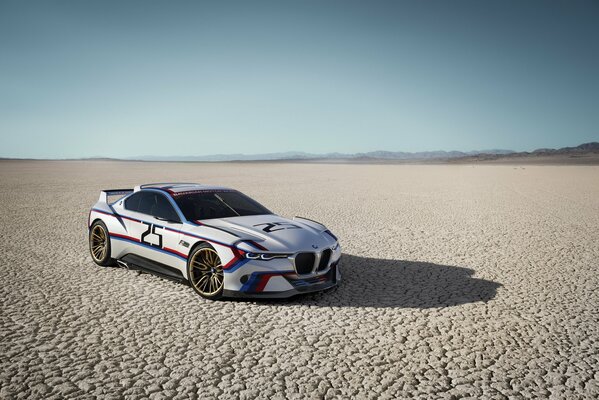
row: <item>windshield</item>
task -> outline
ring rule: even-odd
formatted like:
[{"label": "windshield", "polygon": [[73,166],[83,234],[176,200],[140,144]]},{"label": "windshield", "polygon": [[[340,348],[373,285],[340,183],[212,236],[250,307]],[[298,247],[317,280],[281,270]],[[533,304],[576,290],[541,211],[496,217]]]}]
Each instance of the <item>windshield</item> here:
[{"label": "windshield", "polygon": [[249,197],[239,192],[230,190],[214,190],[206,191],[202,190],[189,193],[174,194],[175,201],[187,220],[198,220],[256,215],[272,214],[270,211]]}]

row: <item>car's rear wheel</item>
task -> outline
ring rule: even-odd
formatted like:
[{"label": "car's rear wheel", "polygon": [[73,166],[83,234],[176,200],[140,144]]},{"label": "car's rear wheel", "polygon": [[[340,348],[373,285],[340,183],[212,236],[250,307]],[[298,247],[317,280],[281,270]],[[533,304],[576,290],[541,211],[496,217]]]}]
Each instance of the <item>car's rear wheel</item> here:
[{"label": "car's rear wheel", "polygon": [[96,221],[91,225],[89,232],[89,245],[92,258],[95,263],[101,266],[108,266],[114,264],[114,261],[111,257],[111,252],[110,239],[106,225],[101,221]]},{"label": "car's rear wheel", "polygon": [[192,287],[202,297],[213,300],[222,297],[224,286],[224,274],[222,264],[219,255],[213,247],[206,243],[202,243],[193,250],[190,255],[188,261],[188,277]]}]

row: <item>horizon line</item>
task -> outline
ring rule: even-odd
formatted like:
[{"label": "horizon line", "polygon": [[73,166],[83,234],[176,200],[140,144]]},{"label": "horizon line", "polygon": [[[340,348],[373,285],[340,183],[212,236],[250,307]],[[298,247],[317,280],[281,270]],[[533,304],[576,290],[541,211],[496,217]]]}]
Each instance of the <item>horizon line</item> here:
[{"label": "horizon line", "polygon": [[[0,156],[0,160],[25,160],[48,161],[65,161],[106,160],[155,162],[166,161],[179,161],[183,162],[187,161],[208,162],[231,161],[269,161],[335,159],[356,159],[363,155],[367,156],[374,153],[384,153],[414,155],[436,153],[460,153],[462,157],[481,155],[494,155],[499,156],[503,155],[532,153],[542,151],[557,151],[565,149],[575,149],[582,146],[595,144],[599,146],[599,142],[594,141],[582,143],[576,146],[569,146],[557,148],[542,147],[531,150],[517,151],[509,149],[491,149],[464,151],[465,150],[434,150],[410,152],[408,151],[378,150],[348,153],[336,151],[324,153],[311,153],[303,151],[284,151],[264,153],[225,153],[201,155],[169,155],[165,156],[157,155],[146,155],[119,157],[105,156],[70,157],[22,157]],[[254,157],[284,155],[287,154],[299,156],[304,155],[309,157],[271,158],[246,160],[233,158],[225,159],[224,158],[237,156],[246,157]],[[210,158],[213,157],[222,157],[224,159],[214,160],[201,160],[201,158]],[[199,160],[178,160],[176,159],[196,158]],[[441,155],[438,157],[432,157],[427,159],[443,158]],[[332,155],[338,155],[338,158],[331,158]],[[367,158],[378,159],[375,157],[364,157]],[[155,158],[154,160],[147,158]]]}]

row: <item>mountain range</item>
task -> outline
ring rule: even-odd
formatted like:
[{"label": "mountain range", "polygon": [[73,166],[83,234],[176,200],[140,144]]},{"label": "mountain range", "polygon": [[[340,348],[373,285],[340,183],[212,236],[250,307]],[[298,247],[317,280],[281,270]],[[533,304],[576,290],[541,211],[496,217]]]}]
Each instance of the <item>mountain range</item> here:
[{"label": "mountain range", "polygon": [[[326,162],[362,162],[366,163],[419,162],[431,163],[446,162],[507,161],[533,161],[531,162],[550,160],[557,162],[568,160],[578,163],[599,164],[599,142],[591,142],[572,147],[565,147],[556,149],[548,148],[542,148],[529,152],[518,152],[510,150],[496,149],[464,152],[460,151],[431,151],[423,152],[377,151],[358,153],[324,153],[320,154],[303,152],[286,152],[255,154],[221,154],[198,156],[144,156],[120,158],[101,157],[73,158],[59,160],[133,161],[210,162],[225,162],[238,161],[242,162],[263,161]],[[23,159],[28,158],[14,158],[0,157],[0,160]]]},{"label": "mountain range", "polygon": [[566,147],[557,149],[543,148],[528,152],[516,152],[511,150],[495,149],[465,152],[459,151],[398,152],[390,151],[376,151],[361,153],[326,153],[320,154],[301,152],[288,152],[255,154],[251,155],[245,154],[221,154],[201,156],[144,156],[127,158],[130,160],[153,161],[174,161],[189,162],[198,161],[207,162],[230,161],[288,161],[333,160],[352,160],[359,161],[378,160],[419,161],[474,159],[482,159],[507,158],[529,156],[564,155],[572,154],[599,153],[599,142],[590,142],[574,147]]}]

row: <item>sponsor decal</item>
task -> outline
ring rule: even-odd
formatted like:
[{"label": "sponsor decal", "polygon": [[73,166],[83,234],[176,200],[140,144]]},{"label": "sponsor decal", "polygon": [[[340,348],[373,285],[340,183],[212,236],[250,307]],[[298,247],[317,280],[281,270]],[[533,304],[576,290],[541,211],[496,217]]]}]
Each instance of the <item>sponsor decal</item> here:
[{"label": "sponsor decal", "polygon": [[219,193],[234,192],[238,192],[235,190],[230,190],[222,189],[224,190],[204,189],[198,189],[196,190],[185,191],[179,192],[175,192],[171,191],[171,195],[174,197],[178,197],[179,196],[192,194],[211,193]]},{"label": "sponsor decal", "polygon": [[109,196],[119,195],[123,195],[128,194],[133,192],[133,190],[131,189],[125,189],[121,190],[105,190],[104,192]]},{"label": "sponsor decal", "polygon": [[301,227],[292,223],[286,222],[273,222],[271,223],[264,223],[253,225],[254,227],[263,226],[265,227],[261,229],[265,232],[269,233],[281,230],[288,229],[301,229]]}]

